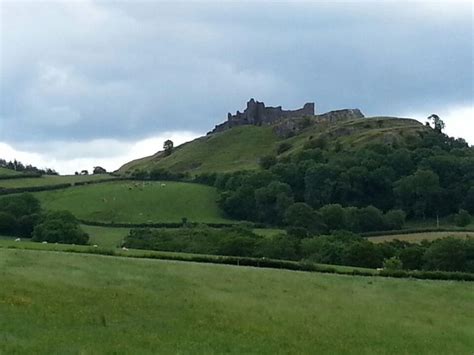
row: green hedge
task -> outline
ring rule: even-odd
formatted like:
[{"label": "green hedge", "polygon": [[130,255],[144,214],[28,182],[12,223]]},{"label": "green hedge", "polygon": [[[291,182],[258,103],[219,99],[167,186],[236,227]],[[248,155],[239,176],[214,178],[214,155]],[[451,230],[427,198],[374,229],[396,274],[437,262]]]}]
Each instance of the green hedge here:
[{"label": "green hedge", "polygon": [[[346,268],[338,268],[326,265],[310,263],[261,258],[204,255],[188,254],[158,253],[160,252],[137,254],[130,254],[126,251],[90,247],[85,249],[70,248],[63,251],[67,252],[93,254],[112,256],[153,259],[204,263],[257,267],[312,272],[357,276],[374,277],[383,277],[406,278],[433,280],[445,280],[474,282],[474,273],[449,272],[435,271],[423,271],[383,270],[378,273],[375,271]],[[23,249],[21,245],[15,246],[10,245],[6,248],[13,249]],[[50,251],[47,249],[33,249],[40,251]]]},{"label": "green hedge", "polygon": [[42,177],[42,174],[28,173],[21,173],[23,174],[15,175],[0,175],[0,180],[21,179],[28,178],[38,178]]},{"label": "green hedge", "polygon": [[[79,219],[78,221],[82,224],[86,225],[102,227],[130,228],[183,228],[183,222],[174,222],[140,223],[130,223],[110,222],[106,222],[83,220]],[[223,228],[242,225],[244,223],[203,223],[187,222],[186,224],[191,227],[194,227],[200,225],[205,225],[212,228]],[[265,228],[265,225],[258,223],[253,223],[245,222],[245,225],[251,228]]]}]

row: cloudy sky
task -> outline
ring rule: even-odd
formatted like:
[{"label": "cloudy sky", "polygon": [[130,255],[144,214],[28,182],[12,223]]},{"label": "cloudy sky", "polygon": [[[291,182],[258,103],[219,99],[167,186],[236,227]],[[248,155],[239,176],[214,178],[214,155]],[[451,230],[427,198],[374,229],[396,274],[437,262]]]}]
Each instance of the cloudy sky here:
[{"label": "cloudy sky", "polygon": [[130,159],[149,155],[161,149],[165,139],[170,138],[178,144],[203,134],[226,119],[227,112],[242,109],[249,98],[253,97],[270,105],[296,108],[308,101],[315,101],[318,113],[343,108],[360,108],[367,116],[378,115],[413,117],[422,120],[433,112],[445,119],[448,134],[463,137],[474,145],[473,75],[473,1],[332,1],[294,2],[248,1],[231,2],[91,1],[0,1],[0,157],[19,160],[42,167],[46,166],[68,173],[98,165],[114,170]]}]

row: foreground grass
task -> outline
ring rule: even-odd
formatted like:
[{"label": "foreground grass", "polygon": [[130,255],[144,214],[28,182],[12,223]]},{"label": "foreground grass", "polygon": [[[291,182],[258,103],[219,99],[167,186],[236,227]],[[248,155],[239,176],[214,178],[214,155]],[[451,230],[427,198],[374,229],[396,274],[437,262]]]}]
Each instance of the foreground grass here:
[{"label": "foreground grass", "polygon": [[217,205],[218,194],[214,188],[197,184],[173,182],[167,182],[164,187],[158,182],[141,182],[119,181],[71,188],[62,190],[40,192],[35,194],[40,200],[44,208],[52,210],[68,210],[80,219],[92,221],[123,223],[143,223],[180,222],[184,216],[191,222],[224,223],[230,221],[223,217]]},{"label": "foreground grass", "polygon": [[29,187],[46,186],[64,184],[70,184],[80,182],[91,181],[95,181],[114,178],[113,176],[106,174],[100,174],[96,175],[89,175],[85,176],[79,175],[70,175],[66,176],[52,175],[44,175],[40,177],[36,178],[9,179],[5,180],[0,180],[0,187],[7,188],[20,188]]},{"label": "foreground grass", "polygon": [[362,353],[471,354],[474,347],[474,315],[469,311],[474,305],[472,297],[473,287],[470,283],[402,280],[338,276],[264,269],[109,257],[48,252],[0,249],[0,353],[153,353]]},{"label": "foreground grass", "polygon": [[406,234],[387,235],[383,236],[369,237],[368,240],[375,243],[379,243],[389,241],[398,240],[416,243],[420,243],[422,240],[426,240],[431,241],[437,239],[448,237],[452,237],[464,239],[470,237],[474,237],[474,232],[469,232],[454,231],[450,232],[426,232]]}]

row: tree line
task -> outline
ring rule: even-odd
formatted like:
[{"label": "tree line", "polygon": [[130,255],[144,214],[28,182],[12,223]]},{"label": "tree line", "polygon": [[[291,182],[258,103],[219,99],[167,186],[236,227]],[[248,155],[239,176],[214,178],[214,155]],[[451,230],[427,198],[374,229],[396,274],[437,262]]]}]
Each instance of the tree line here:
[{"label": "tree line", "polygon": [[58,175],[58,173],[53,169],[48,168],[42,169],[36,167],[31,165],[30,164],[26,165],[21,162],[16,160],[16,159],[12,161],[7,161],[4,159],[0,159],[0,167],[20,172],[37,175]]}]

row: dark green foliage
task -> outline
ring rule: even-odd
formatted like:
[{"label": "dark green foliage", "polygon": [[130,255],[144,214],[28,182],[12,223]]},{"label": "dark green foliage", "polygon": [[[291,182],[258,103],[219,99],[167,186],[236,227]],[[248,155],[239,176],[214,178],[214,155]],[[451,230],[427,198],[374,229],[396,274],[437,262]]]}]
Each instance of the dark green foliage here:
[{"label": "dark green foliage", "polygon": [[458,214],[456,214],[455,218],[455,222],[457,226],[462,227],[464,227],[470,224],[471,220],[471,217],[468,211],[461,209]]},{"label": "dark green foliage", "polygon": [[403,268],[403,264],[400,258],[395,256],[388,258],[383,261],[383,268],[387,270],[400,270]]},{"label": "dark green foliage", "polygon": [[346,265],[363,267],[376,268],[381,266],[383,258],[379,248],[371,242],[365,240],[350,244],[344,251],[343,260],[343,264]]},{"label": "dark green foliage", "polygon": [[41,209],[40,203],[31,193],[20,194],[7,196],[0,199],[0,233],[15,236],[30,237],[34,227],[39,221]]},{"label": "dark green foliage", "polygon": [[404,268],[410,270],[421,270],[423,265],[423,257],[425,250],[424,248],[418,245],[411,245],[402,249],[399,253],[399,257],[401,261]]},{"label": "dark green foliage", "polygon": [[42,242],[62,243],[73,244],[87,244],[89,237],[80,227],[78,222],[74,216],[68,211],[54,211],[46,214],[38,225],[34,228],[32,240]]},{"label": "dark green foliage", "polygon": [[277,160],[275,156],[271,155],[269,155],[261,157],[259,162],[260,166],[264,169],[268,169],[277,163]]},{"label": "dark green foliage", "polygon": [[320,213],[314,210],[308,205],[300,202],[301,203],[295,203],[288,207],[285,213],[284,220],[287,225],[295,227],[304,228],[310,233],[312,234],[324,232],[327,228],[323,221],[322,217]]},{"label": "dark green foliage", "polygon": [[428,270],[457,271],[474,271],[474,270],[466,270],[467,265],[471,266],[472,260],[468,260],[467,250],[468,250],[467,246],[473,247],[474,239],[464,241],[456,238],[444,238],[434,241],[426,251],[423,258],[424,260],[424,268]]},{"label": "dark green foliage", "polygon": [[291,144],[287,142],[282,142],[284,143],[279,144],[277,148],[277,155],[279,155],[287,151],[292,148],[292,146]]}]

